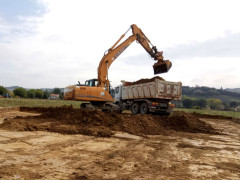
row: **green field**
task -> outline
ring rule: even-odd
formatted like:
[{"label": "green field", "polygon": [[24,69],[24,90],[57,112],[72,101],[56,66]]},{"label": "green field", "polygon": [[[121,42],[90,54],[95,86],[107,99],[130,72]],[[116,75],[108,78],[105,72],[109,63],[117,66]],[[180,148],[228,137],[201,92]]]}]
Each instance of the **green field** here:
[{"label": "green field", "polygon": [[230,111],[223,111],[211,110],[207,110],[191,109],[179,108],[175,108],[175,111],[182,111],[190,113],[208,114],[213,115],[218,115],[225,116],[229,117],[240,118],[240,112]]},{"label": "green field", "polygon": [[[0,107],[14,107],[18,106],[33,107],[57,107],[65,105],[69,106],[71,105],[75,108],[80,108],[81,101],[60,100],[56,100],[36,99],[26,99],[8,98],[9,99],[4,98],[0,98]],[[202,114],[219,115],[237,118],[240,118],[240,112],[228,111],[224,111],[208,110],[188,109],[179,108],[175,108],[175,111],[184,111],[190,113],[198,113]]]},{"label": "green field", "polygon": [[18,106],[33,107],[56,107],[65,105],[69,106],[71,105],[75,108],[80,108],[81,101],[77,101],[63,100],[56,100],[38,99],[26,99],[8,98],[0,98],[0,107],[14,107]]}]

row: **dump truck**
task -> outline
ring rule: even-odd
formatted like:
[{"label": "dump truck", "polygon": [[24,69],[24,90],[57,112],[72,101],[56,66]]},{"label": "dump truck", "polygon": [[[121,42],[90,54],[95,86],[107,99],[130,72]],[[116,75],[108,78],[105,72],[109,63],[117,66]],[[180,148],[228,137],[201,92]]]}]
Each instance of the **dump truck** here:
[{"label": "dump truck", "polygon": [[182,82],[174,82],[166,81],[161,78],[157,76],[151,79],[140,80],[134,83],[127,82],[122,80],[122,85],[115,87],[114,96],[115,102],[119,107],[120,111],[126,110],[130,110],[134,114],[142,113],[141,114],[153,113],[164,114],[170,114],[174,108],[174,104],[171,104],[170,100],[181,100],[182,90]]}]

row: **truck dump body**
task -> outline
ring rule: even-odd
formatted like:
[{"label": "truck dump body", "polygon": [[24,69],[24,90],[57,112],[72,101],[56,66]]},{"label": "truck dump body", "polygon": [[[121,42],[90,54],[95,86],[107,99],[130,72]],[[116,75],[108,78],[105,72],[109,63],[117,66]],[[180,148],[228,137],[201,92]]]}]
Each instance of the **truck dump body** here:
[{"label": "truck dump body", "polygon": [[171,82],[163,80],[157,78],[153,78],[151,82],[135,84],[133,83],[135,85],[129,85],[129,83],[127,83],[124,85],[123,86],[122,95],[122,99],[126,100],[129,99],[143,99],[145,98],[150,99],[154,98],[160,99],[177,100],[181,100],[182,88],[182,83],[180,82]]}]

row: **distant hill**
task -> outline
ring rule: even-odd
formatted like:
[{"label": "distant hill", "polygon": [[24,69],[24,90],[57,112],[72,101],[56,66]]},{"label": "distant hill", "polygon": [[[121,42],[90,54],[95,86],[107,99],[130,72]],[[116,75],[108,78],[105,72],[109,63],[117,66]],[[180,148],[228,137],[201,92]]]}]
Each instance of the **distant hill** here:
[{"label": "distant hill", "polygon": [[232,88],[234,89],[226,88],[228,89],[224,89],[227,91],[240,93],[240,88]]},{"label": "distant hill", "polygon": [[[189,97],[198,98],[202,98],[206,99],[211,98],[221,99],[223,102],[227,102],[236,101],[240,102],[240,92],[230,91],[234,89],[227,89],[229,90],[223,89],[219,89],[202,86],[203,87],[195,87],[183,86],[183,89],[182,94],[187,96]],[[236,88],[236,89],[240,89],[240,88]]]},{"label": "distant hill", "polygon": [[19,86],[12,86],[8,87],[5,87],[7,90],[12,91],[16,89],[17,88],[19,88]]},{"label": "distant hill", "polygon": [[[14,89],[21,87],[19,86],[12,86],[8,87],[4,87],[8,90],[11,91],[16,90]],[[44,91],[48,90],[46,91],[51,92],[55,89],[53,88],[39,88],[43,91]],[[25,88],[26,90],[33,89],[35,88]],[[64,88],[60,88],[63,93]]]}]

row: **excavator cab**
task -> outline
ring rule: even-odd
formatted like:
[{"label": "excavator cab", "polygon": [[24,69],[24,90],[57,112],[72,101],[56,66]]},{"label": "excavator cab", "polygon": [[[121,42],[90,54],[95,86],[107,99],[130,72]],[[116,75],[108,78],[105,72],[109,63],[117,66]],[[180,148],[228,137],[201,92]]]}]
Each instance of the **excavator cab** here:
[{"label": "excavator cab", "polygon": [[167,60],[161,60],[159,61],[153,65],[154,75],[168,72],[172,65],[171,61]]},{"label": "excavator cab", "polygon": [[85,85],[88,86],[93,87],[97,86],[98,80],[96,79],[92,79],[85,81]]}]

